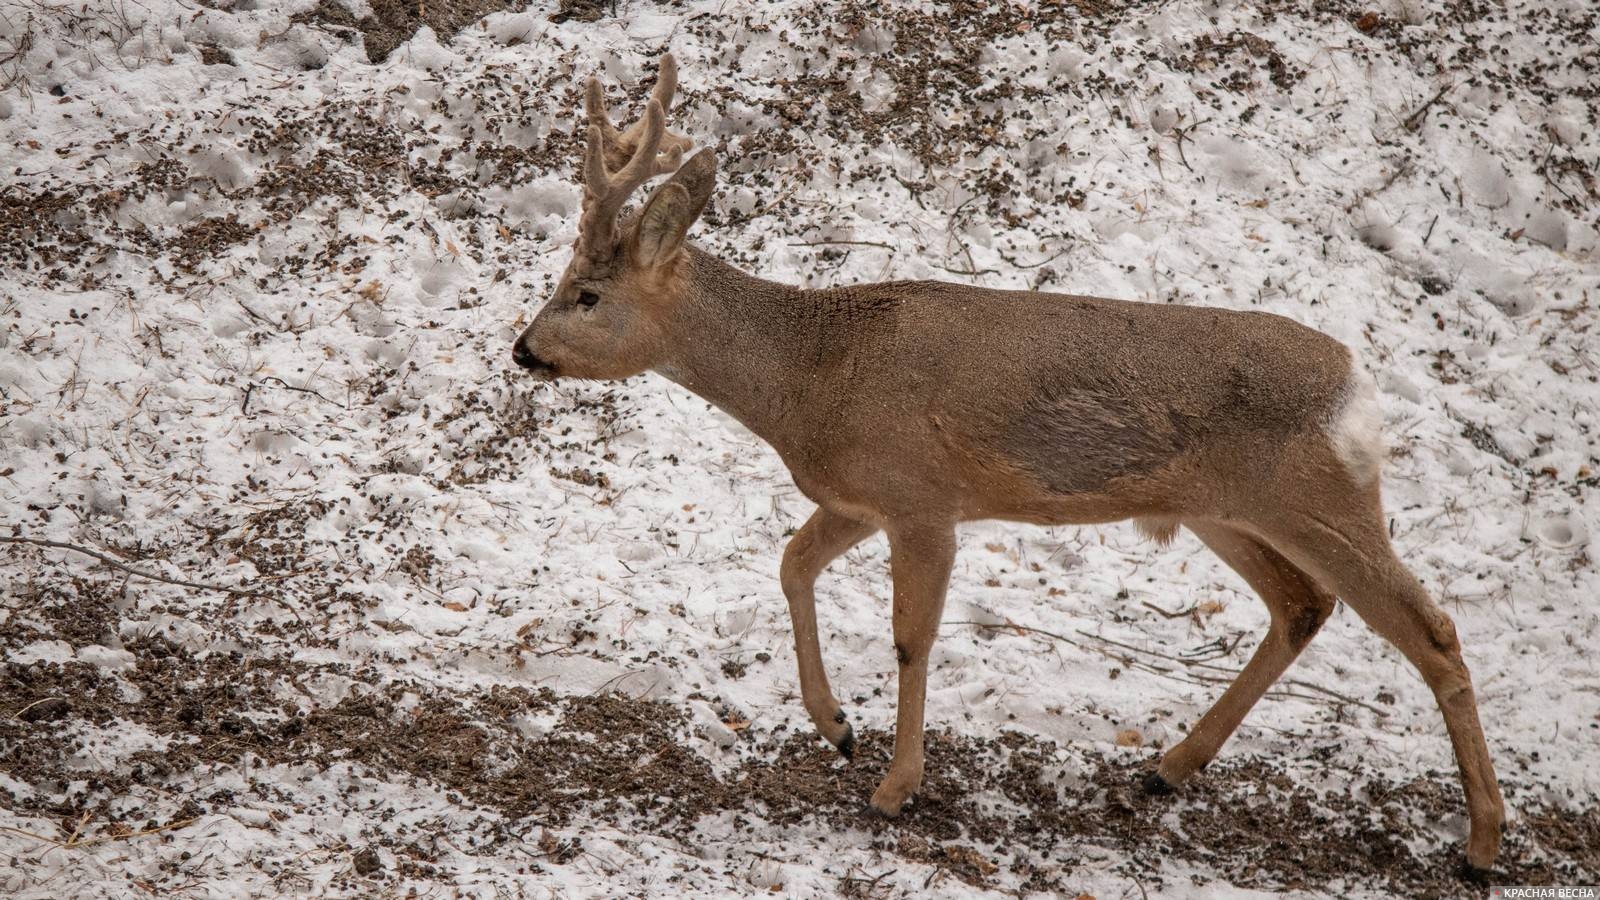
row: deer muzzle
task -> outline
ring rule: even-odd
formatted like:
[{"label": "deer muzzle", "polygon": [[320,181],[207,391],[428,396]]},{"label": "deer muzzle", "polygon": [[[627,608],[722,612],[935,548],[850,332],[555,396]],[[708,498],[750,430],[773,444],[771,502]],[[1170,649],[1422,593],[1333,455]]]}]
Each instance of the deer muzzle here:
[{"label": "deer muzzle", "polygon": [[528,336],[525,332],[514,342],[512,350],[512,360],[517,366],[526,370],[541,380],[553,380],[556,375],[556,370],[554,365],[539,358],[528,346]]}]

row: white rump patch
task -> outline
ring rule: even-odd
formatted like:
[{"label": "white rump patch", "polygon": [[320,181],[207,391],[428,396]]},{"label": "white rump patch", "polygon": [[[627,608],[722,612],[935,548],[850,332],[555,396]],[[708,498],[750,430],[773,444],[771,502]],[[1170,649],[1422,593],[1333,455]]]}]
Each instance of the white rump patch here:
[{"label": "white rump patch", "polygon": [[1384,452],[1381,430],[1383,420],[1373,377],[1352,358],[1351,363],[1352,372],[1340,403],[1326,426],[1332,444],[1341,461],[1359,484],[1368,484],[1378,477]]}]

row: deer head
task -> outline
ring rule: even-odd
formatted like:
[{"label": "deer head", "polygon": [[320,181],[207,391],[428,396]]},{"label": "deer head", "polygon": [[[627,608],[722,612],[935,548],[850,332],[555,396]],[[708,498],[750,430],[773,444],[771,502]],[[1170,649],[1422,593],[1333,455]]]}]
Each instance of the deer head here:
[{"label": "deer head", "polygon": [[[552,297],[513,345],[514,362],[544,380],[565,377],[620,380],[650,368],[666,349],[663,324],[685,297],[685,234],[707,204],[714,182],[715,158],[708,149],[681,163],[692,140],[665,130],[665,117],[676,87],[676,64],[671,54],[662,57],[658,80],[641,119],[622,132],[611,123],[598,79],[590,78],[586,91],[588,130],[583,169],[583,206],[573,256]],[[621,211],[629,196],[653,177],[670,173],[672,177],[655,190],[640,210],[624,218]]]}]

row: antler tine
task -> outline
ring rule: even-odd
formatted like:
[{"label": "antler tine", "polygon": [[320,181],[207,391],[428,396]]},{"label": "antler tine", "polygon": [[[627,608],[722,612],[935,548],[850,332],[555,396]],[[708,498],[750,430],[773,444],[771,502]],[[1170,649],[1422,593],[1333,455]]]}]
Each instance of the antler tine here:
[{"label": "antler tine", "polygon": [[602,85],[597,77],[591,77],[587,82],[585,96],[585,107],[590,127],[597,127],[601,130],[602,136],[608,143],[615,145],[622,136],[610,120],[605,104]]},{"label": "antler tine", "polygon": [[[597,79],[591,78],[586,88],[585,105],[590,123],[599,125],[603,133],[607,163],[614,169],[623,168],[633,156],[643,135],[643,120],[637,122],[625,130],[619,130],[611,121],[605,106],[602,89]],[[659,104],[664,114],[669,109],[677,88],[677,69],[675,59],[669,53],[661,58],[658,78],[651,94],[651,100]],[[666,132],[662,141],[672,168],[664,168],[660,171],[672,171],[682,159],[682,153],[693,146],[693,141],[682,135]]]},{"label": "antler tine", "polygon": [[671,104],[677,85],[677,68],[675,59],[672,54],[668,53],[661,58],[658,68],[658,78],[652,92],[652,99],[659,103],[664,114],[670,110]]},{"label": "antler tine", "polygon": [[591,255],[606,255],[614,242],[617,219],[623,205],[632,193],[653,176],[676,169],[682,153],[682,147],[675,147],[662,158],[659,152],[664,133],[664,114],[659,103],[652,98],[639,125],[639,143],[621,170],[612,175],[606,164],[604,128],[598,122],[591,124],[584,167],[585,191],[585,209],[580,221],[580,233]]},{"label": "antler tine", "polygon": [[623,194],[623,198],[651,177],[669,170],[663,169],[658,156],[664,133],[664,110],[655,99],[651,99],[647,105],[645,114],[636,127],[641,131],[638,142],[626,164],[612,181],[615,191]]},{"label": "antler tine", "polygon": [[593,201],[604,197],[609,190],[610,176],[604,158],[604,136],[602,127],[597,124],[591,124],[588,134],[583,170],[585,185],[585,207],[591,206]]}]

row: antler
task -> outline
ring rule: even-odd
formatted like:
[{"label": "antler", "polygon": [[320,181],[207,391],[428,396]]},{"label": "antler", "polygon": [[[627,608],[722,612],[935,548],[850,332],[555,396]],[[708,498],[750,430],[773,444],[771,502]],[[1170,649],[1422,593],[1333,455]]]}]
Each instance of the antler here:
[{"label": "antler", "polygon": [[583,252],[592,258],[607,258],[616,244],[617,219],[624,203],[635,190],[654,176],[675,171],[681,164],[684,152],[694,143],[688,138],[665,130],[665,114],[675,92],[677,77],[675,59],[669,53],[661,59],[659,75],[643,117],[625,131],[619,131],[608,117],[599,80],[591,77],[587,85],[585,103],[589,121],[587,148],[584,163],[585,194],[580,226],[580,242]]}]

